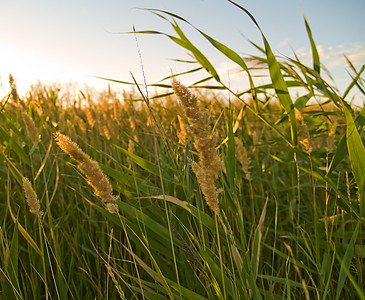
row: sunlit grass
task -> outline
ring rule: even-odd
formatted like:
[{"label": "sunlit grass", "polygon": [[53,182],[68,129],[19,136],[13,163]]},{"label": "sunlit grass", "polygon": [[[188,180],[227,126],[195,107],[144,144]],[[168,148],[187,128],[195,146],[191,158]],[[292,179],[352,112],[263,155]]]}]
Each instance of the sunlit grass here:
[{"label": "sunlit grass", "polygon": [[[364,143],[365,109],[351,108],[347,96],[354,87],[364,92],[362,76],[365,66],[358,70],[349,63],[353,80],[343,95],[323,80],[320,60],[309,24],[305,21],[313,56],[313,65],[305,66],[296,58],[275,57],[263,32],[262,57],[241,58],[236,52],[202,32],[203,37],[247,74],[248,91],[235,92],[223,83],[211,62],[190,41],[177,23],[186,21],[171,13],[153,10],[169,22],[177,34],[168,38],[188,50],[208,75],[189,87],[198,101],[193,105],[180,102],[172,90],[171,77],[163,86],[169,90],[163,95],[152,95],[148,100],[144,95],[125,92],[123,98],[116,98],[111,91],[100,102],[97,95],[88,95],[81,92],[77,99],[59,97],[60,91],[51,87],[36,87],[25,97],[19,97],[13,82],[11,93],[0,103],[0,213],[0,245],[1,299],[242,299],[364,299],[365,150]],[[256,59],[269,71],[271,84],[255,87],[249,62]],[[221,100],[207,88],[228,92],[231,98]],[[91,168],[80,167],[86,160]],[[184,76],[174,76],[184,84]],[[216,81],[203,89],[208,80]],[[248,94],[251,101],[242,101]]]}]

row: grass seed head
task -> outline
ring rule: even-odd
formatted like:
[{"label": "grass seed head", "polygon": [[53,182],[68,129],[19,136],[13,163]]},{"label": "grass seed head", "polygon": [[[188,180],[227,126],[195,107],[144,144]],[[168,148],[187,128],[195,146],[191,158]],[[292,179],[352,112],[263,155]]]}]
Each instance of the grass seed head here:
[{"label": "grass seed head", "polygon": [[58,131],[55,135],[56,142],[61,149],[75,160],[81,163],[90,160],[90,157],[82,151],[76,143],[72,141],[69,137],[64,135],[59,132]]},{"label": "grass seed head", "polygon": [[24,192],[29,209],[30,212],[37,215],[41,215],[42,213],[40,210],[40,204],[36,194],[28,178],[24,177],[23,178],[23,186]]},{"label": "grass seed head", "polygon": [[308,127],[305,122],[301,112],[297,109],[295,109],[295,113],[297,121],[298,121],[299,129],[298,135],[299,137],[299,143],[302,145],[309,155],[312,153],[313,149],[310,136]]},{"label": "grass seed head", "polygon": [[85,111],[86,116],[88,124],[89,124],[92,129],[95,125],[96,121],[90,109],[86,108]]},{"label": "grass seed head", "polygon": [[37,129],[33,121],[29,116],[29,115],[24,112],[22,112],[22,117],[25,124],[28,135],[34,145],[38,144],[40,141],[40,140]]},{"label": "grass seed head", "polygon": [[79,146],[75,143],[68,137],[58,132],[56,135],[56,142],[64,152],[68,154],[74,159],[79,162],[79,169],[86,177],[88,183],[94,190],[95,195],[97,196],[105,203],[115,202],[117,198],[112,194],[113,190],[108,178],[105,175],[100,168],[97,162],[93,160],[79,148]]},{"label": "grass seed head", "polygon": [[247,150],[243,145],[240,139],[236,137],[235,140],[236,145],[236,149],[237,157],[242,166],[242,170],[243,170],[246,176],[247,180],[251,181],[251,174],[250,170],[251,166],[251,161],[249,157],[248,156]]},{"label": "grass seed head", "polygon": [[18,102],[19,100],[19,98],[16,85],[15,81],[12,75],[10,73],[9,76],[9,83],[11,90],[11,94],[14,101],[14,102]]},{"label": "grass seed head", "polygon": [[86,176],[88,184],[94,189],[95,195],[99,197],[103,202],[116,202],[116,197],[112,195],[113,190],[111,185],[108,179],[102,171],[99,166],[97,162],[91,159],[90,160],[80,163],[78,167],[81,172]]},{"label": "grass seed head", "polygon": [[218,202],[219,191],[216,187],[215,182],[218,179],[222,164],[220,157],[219,157],[215,148],[217,138],[215,134],[211,134],[211,129],[209,123],[209,119],[210,115],[208,110],[199,106],[197,98],[184,86],[174,79],[173,78],[172,86],[177,96],[178,96],[184,107],[186,115],[190,124],[190,128],[195,140],[194,145],[199,154],[199,165],[193,161],[192,168],[197,178],[206,201],[211,210],[218,214],[219,214],[219,200]]}]

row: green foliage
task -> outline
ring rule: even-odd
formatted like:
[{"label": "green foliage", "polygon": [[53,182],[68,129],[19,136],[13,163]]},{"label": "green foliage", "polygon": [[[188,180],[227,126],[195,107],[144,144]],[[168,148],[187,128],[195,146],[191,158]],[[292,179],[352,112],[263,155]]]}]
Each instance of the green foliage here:
[{"label": "green foliage", "polygon": [[[0,298],[110,299],[303,299],[364,299],[364,220],[365,160],[364,139],[365,111],[350,106],[345,99],[354,87],[365,91],[361,77],[364,67],[357,71],[348,60],[352,73],[349,86],[342,96],[322,78],[320,59],[309,24],[304,20],[312,51],[313,67],[305,66],[297,57],[293,59],[276,56],[254,17],[244,8],[233,2],[229,1],[251,18],[262,34],[263,47],[251,42],[263,55],[243,58],[237,52],[203,32],[178,15],[163,10],[149,10],[171,25],[176,36],[152,30],[136,33],[163,35],[189,52],[195,61],[184,61],[189,69],[179,75],[205,71],[208,75],[190,86],[202,106],[209,110],[212,130],[218,137],[217,150],[223,165],[217,185],[220,190],[220,214],[211,213],[190,163],[199,159],[182,108],[170,91],[152,96],[146,106],[141,95],[125,92],[121,103],[111,92],[100,102],[92,95],[81,94],[79,103],[60,98],[57,89],[43,87],[30,91],[29,97],[16,101],[9,95],[0,104],[0,217],[0,259],[1,285]],[[112,184],[119,212],[112,214],[95,195],[74,161],[61,151],[54,141],[53,134],[58,131],[68,136],[86,153],[97,162]],[[190,40],[184,30],[183,24],[196,30],[218,51],[238,66],[248,76],[248,89],[236,93],[226,86],[211,62]],[[29,178],[41,204],[42,216],[29,213],[22,186],[22,176]],[[268,72],[269,83],[255,87],[251,59],[259,61]],[[24,110],[32,119],[42,140],[33,146],[21,117]],[[230,102],[218,101],[214,90],[230,92]],[[242,152],[235,143],[238,138],[247,152],[246,162],[242,160]],[[156,87],[171,88],[170,82],[150,85]],[[250,95],[253,101],[243,102],[243,95]],[[298,96],[293,97],[299,86],[303,88]],[[122,84],[134,84],[130,82],[118,81]]]}]

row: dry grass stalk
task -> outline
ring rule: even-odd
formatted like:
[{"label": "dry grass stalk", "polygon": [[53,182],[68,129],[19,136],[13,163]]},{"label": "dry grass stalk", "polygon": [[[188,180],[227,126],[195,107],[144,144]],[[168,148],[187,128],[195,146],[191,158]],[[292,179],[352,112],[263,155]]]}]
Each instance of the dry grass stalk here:
[{"label": "dry grass stalk", "polygon": [[251,174],[250,170],[251,166],[251,160],[248,156],[246,148],[243,145],[241,141],[241,140],[236,137],[235,140],[236,147],[236,151],[237,157],[242,166],[242,170],[243,170],[246,176],[247,180],[251,181]]},{"label": "dry grass stalk", "polygon": [[22,112],[22,117],[25,124],[28,135],[34,145],[38,144],[40,141],[40,140],[37,129],[33,121],[29,116],[29,115],[24,112]]},{"label": "dry grass stalk", "polygon": [[36,194],[28,178],[24,177],[23,178],[23,186],[24,192],[29,209],[30,212],[39,216],[41,216],[42,212],[40,210],[40,204]]},{"label": "dry grass stalk", "polygon": [[215,149],[216,141],[216,134],[211,135],[211,129],[209,125],[209,111],[199,106],[197,98],[184,86],[174,79],[173,78],[172,86],[176,94],[179,98],[183,105],[190,124],[190,128],[195,140],[194,144],[199,154],[199,164],[195,162],[192,163],[192,168],[196,176],[207,203],[211,210],[218,214],[219,214],[219,204],[218,197],[220,192],[216,187],[215,181],[217,180],[221,169],[222,163]]},{"label": "dry grass stalk", "polygon": [[69,155],[74,159],[79,162],[79,169],[86,177],[88,183],[94,190],[95,195],[99,197],[102,200],[109,212],[113,213],[117,212],[117,207],[115,203],[117,198],[117,197],[112,194],[113,190],[111,185],[108,179],[102,171],[99,166],[97,162],[93,160],[79,148],[79,146],[75,143],[68,137],[58,132],[55,135],[56,142],[63,151]]},{"label": "dry grass stalk", "polygon": [[[308,300],[310,299],[310,295],[305,281],[302,276],[300,270],[296,264],[293,264],[295,270],[299,277],[301,281],[301,282],[305,297],[306,300]],[[295,257],[291,247],[286,243],[284,241],[284,244],[290,254],[293,259],[295,259]]]}]

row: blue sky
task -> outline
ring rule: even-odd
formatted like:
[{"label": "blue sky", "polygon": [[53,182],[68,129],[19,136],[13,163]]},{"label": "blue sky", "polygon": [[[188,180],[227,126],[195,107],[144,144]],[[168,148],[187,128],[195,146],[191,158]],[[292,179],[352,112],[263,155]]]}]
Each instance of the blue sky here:
[{"label": "blue sky", "polygon": [[[173,33],[167,22],[149,12],[137,8],[157,8],[170,11],[183,17],[200,29],[243,55],[258,54],[257,50],[246,40],[249,39],[262,46],[262,41],[257,29],[248,16],[225,0],[186,0],[182,1],[168,0],[81,0],[48,1],[46,0],[0,0],[0,73],[2,84],[0,91],[8,89],[8,74],[12,73],[16,78],[19,91],[23,92],[38,79],[42,81],[65,81],[74,80],[101,88],[108,84],[104,81],[90,77],[94,75],[122,80],[131,81],[130,71],[134,74],[138,81],[142,82],[141,68],[134,35],[112,33],[131,31],[134,25],[137,31],[150,29]],[[237,3],[248,9],[255,17],[276,54],[292,56],[293,49],[304,62],[310,63],[310,47],[303,20],[304,13],[310,25],[323,62],[333,74],[340,89],[344,89],[349,82],[344,54],[348,55],[357,68],[365,63],[365,20],[363,16],[365,9],[365,1],[361,0],[251,0],[247,1],[237,0]],[[170,60],[175,58],[184,59],[188,58],[182,49],[165,37],[157,36],[137,35],[138,41],[143,60],[147,83],[154,83],[166,76],[186,70],[190,67],[180,63],[174,63]],[[227,69],[232,75],[231,64],[221,56],[198,34],[188,27],[182,24],[183,28],[191,40],[202,50],[228,81]],[[247,80],[230,75],[231,84],[243,89],[247,87]],[[188,83],[195,78],[183,77]],[[201,77],[207,74],[201,73]]]}]

